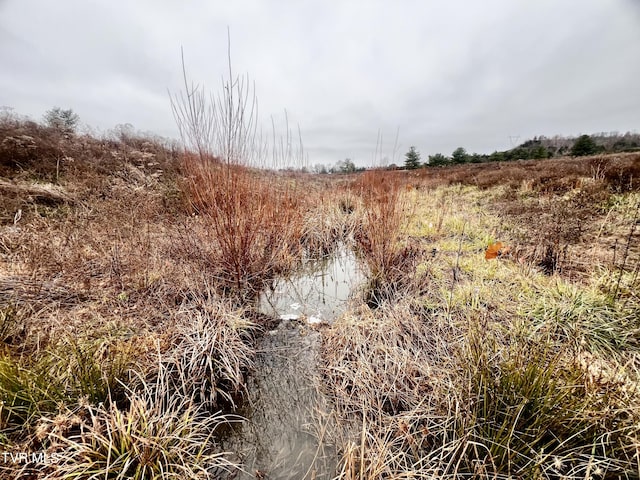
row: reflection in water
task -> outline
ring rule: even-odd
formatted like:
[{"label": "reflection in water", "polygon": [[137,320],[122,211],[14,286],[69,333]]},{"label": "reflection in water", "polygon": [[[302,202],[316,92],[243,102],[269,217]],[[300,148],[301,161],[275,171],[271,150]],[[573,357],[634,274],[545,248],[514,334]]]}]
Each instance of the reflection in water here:
[{"label": "reflection in water", "polygon": [[319,382],[317,368],[320,334],[305,324],[303,319],[318,318],[330,322],[341,313],[352,289],[359,281],[355,258],[350,252],[343,251],[316,269],[277,284],[275,290],[261,298],[261,308],[266,313],[284,318],[276,329],[267,333],[259,344],[255,371],[248,380],[249,397],[239,414],[247,419],[222,443],[225,450],[235,452],[243,463],[245,472],[237,477],[246,479],[260,477],[272,479],[330,479],[336,475],[337,458],[335,450],[330,446],[318,441],[321,428],[318,412],[326,411],[323,404],[324,399],[317,388]]},{"label": "reflection in water", "polygon": [[338,316],[344,309],[344,303],[348,300],[354,286],[360,283],[362,276],[353,253],[345,248],[338,251],[335,255],[315,264],[311,268],[304,272],[288,279],[282,279],[277,282],[274,289],[262,295],[260,301],[261,309],[264,313],[277,316],[290,315],[300,315],[317,318],[330,322]]},{"label": "reflection in water", "polygon": [[229,445],[224,445],[225,449],[231,449],[239,454],[246,470],[250,475],[240,475],[240,478],[253,478],[257,471],[264,472],[269,479],[302,479],[307,478],[328,479],[333,477],[336,465],[335,452],[327,445],[318,445],[316,436],[317,424],[314,420],[314,409],[320,408],[320,395],[317,391],[314,378],[320,334],[291,321],[283,320],[277,329],[265,336],[257,359],[258,369],[248,382],[249,400],[240,414],[247,419],[241,426]]}]

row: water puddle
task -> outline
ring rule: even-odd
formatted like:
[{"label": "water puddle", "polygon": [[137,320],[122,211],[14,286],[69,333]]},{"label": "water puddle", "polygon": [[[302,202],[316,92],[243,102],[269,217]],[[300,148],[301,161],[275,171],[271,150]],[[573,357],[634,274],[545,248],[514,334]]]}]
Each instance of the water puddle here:
[{"label": "water puddle", "polygon": [[282,279],[277,282],[273,290],[262,294],[260,301],[260,308],[263,313],[285,319],[296,319],[301,318],[312,324],[323,322],[331,323],[344,309],[345,303],[349,298],[353,289],[360,284],[363,278],[353,253],[345,248],[341,248],[332,256],[313,264],[303,272],[288,279]]},{"label": "water puddle", "polygon": [[264,313],[281,318],[278,327],[266,333],[259,344],[255,370],[248,380],[249,397],[238,413],[247,420],[237,426],[222,445],[225,450],[235,452],[245,469],[235,478],[246,479],[259,478],[284,480],[293,479],[329,479],[335,476],[338,459],[334,448],[323,441],[322,411],[326,411],[322,394],[318,390],[319,381],[317,367],[321,337],[314,324],[332,321],[345,309],[351,290],[361,282],[356,259],[344,248],[338,254],[294,277],[277,283],[273,291],[264,294],[259,304]]}]

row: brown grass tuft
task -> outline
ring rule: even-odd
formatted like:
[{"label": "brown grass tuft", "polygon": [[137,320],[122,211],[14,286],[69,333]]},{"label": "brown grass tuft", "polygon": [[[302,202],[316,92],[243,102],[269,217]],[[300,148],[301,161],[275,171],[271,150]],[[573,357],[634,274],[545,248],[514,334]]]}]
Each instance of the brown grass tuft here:
[{"label": "brown grass tuft", "polygon": [[382,170],[373,170],[365,173],[356,180],[353,187],[362,200],[362,208],[360,214],[360,223],[355,230],[354,235],[357,251],[368,268],[369,282],[366,294],[367,300],[371,305],[377,305],[391,298],[404,287],[413,276],[419,253],[420,252],[402,238],[404,224],[409,214],[409,205],[404,193],[403,181],[395,174]]}]

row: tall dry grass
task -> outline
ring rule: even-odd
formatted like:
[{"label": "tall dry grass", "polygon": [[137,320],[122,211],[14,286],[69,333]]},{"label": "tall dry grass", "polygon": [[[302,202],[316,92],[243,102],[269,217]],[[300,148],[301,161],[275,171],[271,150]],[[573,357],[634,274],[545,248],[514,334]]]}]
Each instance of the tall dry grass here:
[{"label": "tall dry grass", "polygon": [[151,367],[148,381],[155,384],[160,390],[167,391],[170,396],[177,396],[191,399],[209,410],[235,408],[235,402],[243,396],[245,376],[253,367],[253,358],[254,354],[253,337],[257,327],[245,317],[244,312],[229,308],[229,305],[204,298],[198,298],[195,302],[181,306],[177,318],[177,322],[171,334],[171,346],[165,351],[161,351]]},{"label": "tall dry grass", "polygon": [[306,189],[308,195],[313,198],[313,202],[309,202],[305,209],[303,230],[301,240],[306,257],[312,259],[321,259],[331,255],[342,245],[347,245],[352,243],[354,232],[360,223],[359,216],[355,212],[362,205],[356,194],[348,189],[342,189],[335,185],[317,185],[311,183]]},{"label": "tall dry grass", "polygon": [[637,371],[627,371],[592,356],[576,356],[557,339],[542,335],[531,338],[523,338],[472,316],[456,327],[445,315],[417,313],[407,301],[373,310],[363,308],[343,317],[331,327],[324,340],[325,375],[327,387],[335,406],[338,427],[331,433],[342,454],[340,479],[418,478],[523,478],[532,479],[637,478],[639,461],[637,454],[640,436],[637,396]]},{"label": "tall dry grass", "polygon": [[526,184],[533,186],[536,190],[548,192],[565,192],[573,187],[580,178],[589,177],[603,181],[611,191],[626,192],[638,189],[640,176],[640,153],[621,153],[620,154],[598,155],[590,157],[568,158],[570,157],[541,160],[525,160],[458,165],[422,169],[417,172],[422,184],[430,186],[462,184],[478,186],[483,189],[504,185],[517,189]]},{"label": "tall dry grass", "polygon": [[27,463],[12,471],[18,478],[68,479],[77,478],[97,479],[101,478],[124,479],[201,479],[218,478],[238,468],[219,448],[214,437],[215,430],[228,420],[222,415],[209,412],[188,397],[176,395],[146,385],[139,391],[128,390],[126,404],[120,407],[114,403],[96,405],[80,402],[76,407],[63,409],[57,416],[41,418],[35,436],[51,462]]},{"label": "tall dry grass", "polygon": [[[254,352],[250,330],[238,311],[231,312],[216,303],[198,304],[200,291],[185,274],[182,258],[170,256],[176,234],[186,222],[203,223],[203,215],[187,218],[178,185],[177,156],[150,140],[107,141],[77,137],[62,145],[70,158],[61,160],[57,171],[56,158],[48,154],[49,132],[29,124],[19,125],[11,136],[32,134],[33,138],[22,146],[7,142],[0,149],[0,169],[12,180],[0,185],[0,449],[4,452],[27,452],[56,454],[57,463],[11,461],[0,463],[0,478],[218,478],[233,466],[224,459],[214,438],[219,424],[227,420],[214,412],[237,399]],[[17,163],[11,160],[17,148],[27,149]],[[42,180],[56,181],[59,185],[41,185]]]},{"label": "tall dry grass", "polygon": [[13,452],[46,452],[46,458],[55,458],[55,462],[41,461],[4,462],[0,467],[0,478],[217,478],[236,468],[219,449],[215,432],[221,424],[234,420],[220,414],[220,410],[230,405],[243,393],[245,375],[252,365],[253,350],[252,341],[254,325],[243,318],[243,312],[209,298],[197,298],[193,301],[183,303],[176,313],[175,325],[164,325],[160,330],[112,332],[110,337],[97,326],[80,339],[70,335],[56,342],[50,340],[46,347],[23,354],[14,346],[5,345],[0,356],[0,449]]},{"label": "tall dry grass", "polygon": [[403,235],[403,228],[409,213],[410,205],[404,193],[404,183],[398,175],[382,170],[372,170],[364,173],[355,181],[353,187],[361,200],[360,223],[354,233],[356,249],[368,269],[369,279],[366,295],[368,304],[377,305],[391,298],[405,286],[412,277],[419,251],[408,245]]}]

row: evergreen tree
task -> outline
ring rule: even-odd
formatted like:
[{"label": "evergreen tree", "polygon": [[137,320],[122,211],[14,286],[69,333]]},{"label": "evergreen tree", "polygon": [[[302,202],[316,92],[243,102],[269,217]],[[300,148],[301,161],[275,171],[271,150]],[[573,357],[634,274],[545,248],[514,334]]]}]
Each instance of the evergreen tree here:
[{"label": "evergreen tree", "polygon": [[429,156],[428,165],[431,166],[436,166],[445,165],[450,162],[449,158],[444,155],[440,153],[436,153],[435,155],[431,155]]},{"label": "evergreen tree", "polygon": [[598,147],[594,140],[590,136],[585,134],[580,136],[575,142],[571,150],[571,156],[581,156],[592,155],[598,152]]},{"label": "evergreen tree", "polygon": [[405,163],[405,169],[416,169],[420,167],[420,154],[416,150],[414,146],[411,146],[409,151],[405,155],[406,158]]},{"label": "evergreen tree", "polygon": [[489,161],[503,161],[506,159],[505,154],[505,152],[494,151],[493,153],[489,155]]},{"label": "evergreen tree", "polygon": [[453,163],[465,163],[469,160],[469,156],[466,151],[463,147],[458,147],[452,154],[452,159]]},{"label": "evergreen tree", "polygon": [[533,150],[533,158],[536,159],[544,159],[549,157],[550,156],[548,151],[547,150],[544,146],[539,146]]}]

